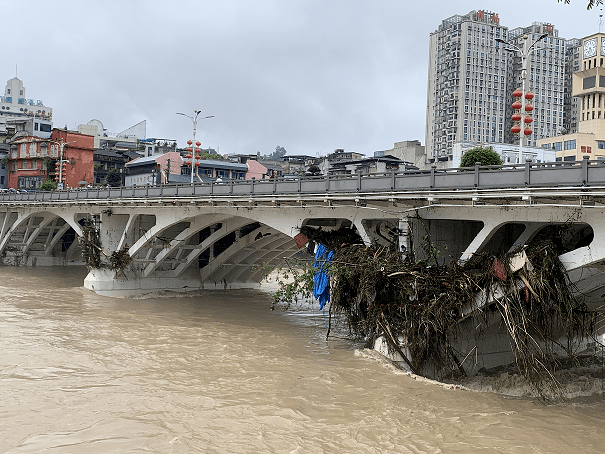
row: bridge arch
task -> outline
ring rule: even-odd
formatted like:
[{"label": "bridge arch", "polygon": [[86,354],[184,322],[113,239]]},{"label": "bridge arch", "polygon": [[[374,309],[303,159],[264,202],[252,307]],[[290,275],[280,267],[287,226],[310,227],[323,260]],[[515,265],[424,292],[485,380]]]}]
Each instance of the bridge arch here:
[{"label": "bridge arch", "polygon": [[77,222],[87,216],[83,213],[65,212],[57,210],[28,210],[0,212],[0,255],[4,264],[25,265],[60,265],[72,262],[82,263],[77,237],[82,235],[81,225]]}]

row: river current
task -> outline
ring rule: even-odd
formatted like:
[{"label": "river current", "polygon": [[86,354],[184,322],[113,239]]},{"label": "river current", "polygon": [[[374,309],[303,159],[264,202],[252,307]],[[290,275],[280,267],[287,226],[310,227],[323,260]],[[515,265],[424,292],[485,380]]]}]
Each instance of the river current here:
[{"label": "river current", "polygon": [[375,453],[605,453],[605,403],[602,380],[576,375],[569,384],[571,400],[551,405],[518,394],[502,376],[487,384],[444,385],[399,371],[385,359],[338,334],[326,341],[325,316],[314,307],[270,312],[270,294],[263,291],[209,291],[188,295],[156,294],[141,298],[111,298],[99,296],[81,287],[86,271],[82,268],[0,268],[0,453]]}]

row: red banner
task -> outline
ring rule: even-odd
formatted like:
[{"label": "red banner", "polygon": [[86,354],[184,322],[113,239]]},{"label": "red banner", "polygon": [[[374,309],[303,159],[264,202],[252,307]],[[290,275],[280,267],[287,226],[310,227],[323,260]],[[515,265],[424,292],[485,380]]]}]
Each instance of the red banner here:
[{"label": "red banner", "polygon": [[507,273],[506,268],[502,262],[501,262],[496,258],[493,263],[492,269],[495,276],[502,280],[504,282],[506,282],[507,278]]},{"label": "red banner", "polygon": [[308,243],[309,240],[308,239],[305,235],[301,234],[297,234],[294,238],[296,244],[299,249],[303,247],[304,245]]}]

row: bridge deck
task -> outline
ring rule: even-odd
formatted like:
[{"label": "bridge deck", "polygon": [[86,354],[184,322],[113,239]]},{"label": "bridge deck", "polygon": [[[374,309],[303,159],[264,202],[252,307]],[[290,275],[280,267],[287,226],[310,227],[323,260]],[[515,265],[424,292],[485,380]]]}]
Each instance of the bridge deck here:
[{"label": "bridge deck", "polygon": [[286,195],[335,194],[358,194],[413,193],[431,191],[452,191],[502,189],[580,187],[605,186],[605,162],[585,159],[581,162],[531,163],[503,166],[476,166],[470,169],[454,169],[439,171],[434,168],[429,171],[415,171],[368,174],[288,178],[278,178],[270,180],[234,180],[224,183],[200,183],[196,184],[108,188],[88,188],[46,192],[0,193],[0,202],[23,202],[66,201],[103,199],[187,197],[220,196],[260,198]]}]

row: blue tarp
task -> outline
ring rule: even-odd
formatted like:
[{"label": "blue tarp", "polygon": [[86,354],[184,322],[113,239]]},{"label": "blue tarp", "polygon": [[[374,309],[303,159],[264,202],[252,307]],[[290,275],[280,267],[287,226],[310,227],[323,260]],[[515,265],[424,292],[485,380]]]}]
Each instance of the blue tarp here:
[{"label": "blue tarp", "polygon": [[318,270],[314,276],[314,284],[313,295],[318,301],[320,305],[320,311],[330,299],[329,274],[324,270],[324,266],[331,261],[334,255],[334,251],[328,251],[325,245],[319,243],[315,255],[315,260],[314,267]]}]

